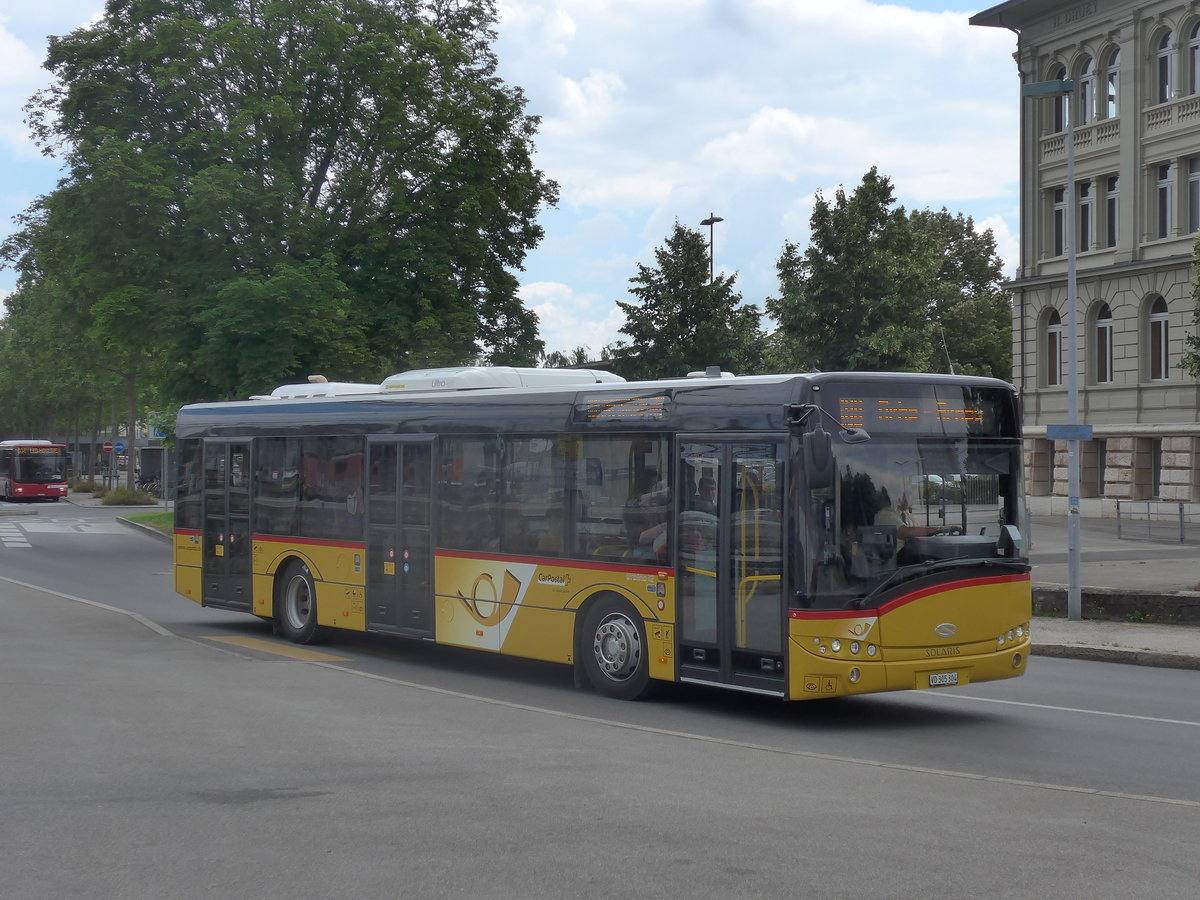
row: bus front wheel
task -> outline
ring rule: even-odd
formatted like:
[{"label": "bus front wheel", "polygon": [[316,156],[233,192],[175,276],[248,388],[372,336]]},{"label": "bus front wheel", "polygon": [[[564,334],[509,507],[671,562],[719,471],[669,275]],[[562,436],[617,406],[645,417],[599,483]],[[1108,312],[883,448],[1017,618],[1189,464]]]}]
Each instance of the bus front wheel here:
[{"label": "bus front wheel", "polygon": [[277,615],[284,636],[295,643],[308,644],[318,642],[322,637],[322,629],[318,627],[315,584],[308,566],[296,561],[288,567],[281,582],[278,600],[279,604]]},{"label": "bus front wheel", "polygon": [[611,598],[600,600],[591,606],[585,616],[581,638],[582,665],[588,680],[598,694],[617,699],[634,700],[645,696],[650,686],[645,630],[642,621],[625,602]]}]

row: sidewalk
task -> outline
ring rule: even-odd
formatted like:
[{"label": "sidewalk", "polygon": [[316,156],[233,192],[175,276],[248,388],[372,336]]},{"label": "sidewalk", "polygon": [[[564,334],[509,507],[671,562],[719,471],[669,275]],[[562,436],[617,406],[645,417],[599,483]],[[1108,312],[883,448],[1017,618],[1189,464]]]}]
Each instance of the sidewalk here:
[{"label": "sidewalk", "polygon": [[[1200,547],[1193,543],[1117,538],[1115,520],[1080,518],[1080,587],[1133,590],[1167,595],[1200,590]],[[1200,670],[1200,626],[1146,624],[1120,621],[1072,620],[1042,616],[1033,621],[1034,654]],[[1067,587],[1069,549],[1066,516],[1036,518],[1032,521],[1030,558],[1034,585]]]}]

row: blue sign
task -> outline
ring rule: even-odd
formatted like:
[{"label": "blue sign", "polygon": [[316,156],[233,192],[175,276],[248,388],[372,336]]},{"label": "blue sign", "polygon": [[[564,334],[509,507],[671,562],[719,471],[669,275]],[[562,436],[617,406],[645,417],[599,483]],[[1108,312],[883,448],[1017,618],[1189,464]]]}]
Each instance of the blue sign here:
[{"label": "blue sign", "polygon": [[118,441],[113,444],[113,448],[114,452],[119,453],[123,453],[125,449],[125,446],[123,442]]},{"label": "blue sign", "polygon": [[1092,425],[1046,425],[1046,437],[1050,440],[1072,440],[1083,441],[1092,439]]}]

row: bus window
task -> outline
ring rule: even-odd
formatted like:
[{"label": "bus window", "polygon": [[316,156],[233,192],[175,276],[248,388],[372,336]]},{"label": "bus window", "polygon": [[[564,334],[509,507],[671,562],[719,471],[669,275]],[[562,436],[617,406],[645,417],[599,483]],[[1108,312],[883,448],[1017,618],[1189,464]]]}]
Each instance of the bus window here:
[{"label": "bus window", "polygon": [[319,436],[302,439],[299,466],[301,478],[299,510],[300,526],[304,534],[325,538],[346,540],[362,538],[364,510],[363,506],[364,440],[357,436]]},{"label": "bus window", "polygon": [[495,551],[499,549],[500,502],[499,497],[499,473],[501,466],[501,442],[494,438],[443,438],[441,444],[439,475],[440,545],[448,548]]},{"label": "bus window", "polygon": [[506,460],[504,471],[504,510],[501,546],[506,553],[562,555],[566,548],[565,517],[570,459],[561,437],[512,438],[505,444]]},{"label": "bus window", "polygon": [[200,530],[203,524],[202,509],[200,440],[191,439],[178,441],[177,458],[177,493],[175,503],[175,517],[176,527],[180,529]]},{"label": "bus window", "polygon": [[577,526],[580,554],[596,558],[649,562],[664,561],[668,558],[673,522],[666,437],[660,436],[630,438],[598,436],[584,438],[580,453],[587,462],[587,476],[579,487],[578,498],[584,509]]}]

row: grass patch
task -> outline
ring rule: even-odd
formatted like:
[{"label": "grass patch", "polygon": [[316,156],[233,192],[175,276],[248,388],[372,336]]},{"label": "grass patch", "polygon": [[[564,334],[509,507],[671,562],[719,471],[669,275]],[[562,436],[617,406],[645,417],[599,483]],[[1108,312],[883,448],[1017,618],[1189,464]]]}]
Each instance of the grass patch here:
[{"label": "grass patch", "polygon": [[164,534],[169,535],[173,534],[173,512],[160,510],[156,511],[137,512],[129,514],[123,517],[129,521],[152,528]]},{"label": "grass patch", "polygon": [[[160,502],[156,497],[141,490],[131,490],[125,487],[117,487],[103,495],[103,505],[155,505]],[[93,497],[100,496],[93,492]]]}]

